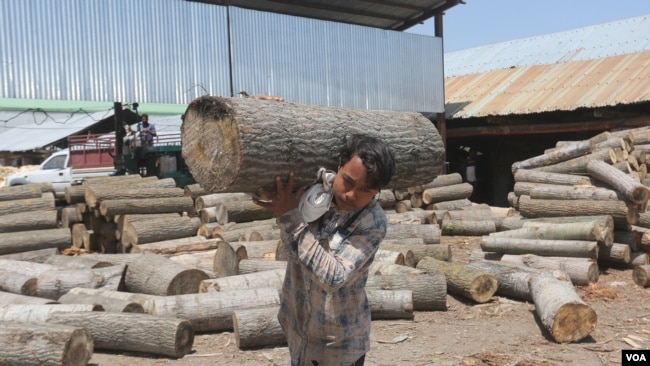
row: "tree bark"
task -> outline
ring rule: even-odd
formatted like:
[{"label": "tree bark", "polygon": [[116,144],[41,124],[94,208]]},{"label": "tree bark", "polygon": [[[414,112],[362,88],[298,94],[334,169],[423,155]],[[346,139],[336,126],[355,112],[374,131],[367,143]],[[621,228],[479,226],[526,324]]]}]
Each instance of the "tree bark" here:
[{"label": "tree bark", "polygon": [[391,243],[382,241],[379,248],[384,250],[404,252],[412,252],[414,265],[411,267],[415,267],[420,260],[425,257],[431,257],[439,260],[446,261],[451,260],[451,250],[449,244],[409,244],[407,243],[401,244],[397,241]]},{"label": "tree bark", "polygon": [[392,209],[395,207],[396,203],[396,199],[394,194],[392,190],[388,189],[381,189],[377,198],[377,200],[380,206],[381,207],[386,210]]},{"label": "tree bark", "polygon": [[519,199],[519,210],[522,216],[530,218],[547,217],[558,217],[579,216],[584,215],[588,216],[609,215],[613,217],[616,228],[626,228],[636,223],[639,216],[638,212],[633,208],[628,207],[624,201],[597,201],[575,200],[546,200],[532,199],[528,196],[521,196]]},{"label": "tree bark", "polygon": [[496,225],[494,220],[484,220],[462,219],[447,219],[443,218],[441,226],[442,234],[448,236],[479,236],[491,234],[496,232]]},{"label": "tree bark", "polygon": [[37,278],[37,296],[55,300],[66,293],[71,289],[76,287],[97,288],[103,288],[113,290],[122,290],[121,284],[124,277],[125,265],[116,265],[114,266],[92,269],[62,269],[54,271],[43,272]]},{"label": "tree bark", "polygon": [[36,304],[14,305],[8,305],[0,308],[0,321],[16,321],[28,323],[41,323],[46,322],[48,316],[53,313],[58,312],[103,312],[104,310],[101,305],[95,304],[60,304]]},{"label": "tree bark", "polygon": [[228,202],[241,201],[252,201],[252,195],[248,193],[240,192],[232,192],[230,193],[214,193],[200,196],[196,198],[195,203],[196,210],[200,210],[209,207],[213,207],[220,203],[227,204]]},{"label": "tree bark", "polygon": [[547,257],[530,254],[522,255],[504,255],[500,258],[502,262],[510,262],[521,263],[528,267],[540,270],[546,270],[550,271],[557,270],[563,271],[567,274],[574,285],[581,286],[587,285],[598,282],[599,274],[599,268],[597,262],[586,258],[558,257]]},{"label": "tree bark", "polygon": [[546,199],[569,200],[625,200],[625,197],[620,193],[614,190],[601,187],[585,186],[576,186],[547,185],[539,187],[533,187],[529,192],[530,199]]},{"label": "tree bark", "polygon": [[267,288],[275,288],[280,290],[283,284],[286,270],[286,263],[284,268],[275,269],[217,278],[204,280],[201,282],[199,292],[212,292],[233,291],[246,289]]},{"label": "tree bark", "polygon": [[158,296],[136,293],[132,293],[121,291],[110,290],[99,288],[100,289],[95,289],[76,287],[78,288],[73,288],[68,291],[67,295],[72,294],[79,294],[103,297],[135,303],[141,305],[146,313],[151,314],[153,311],[150,306],[152,300]]},{"label": "tree bark", "polygon": [[27,296],[36,296],[37,291],[37,277],[32,275],[23,274],[4,269],[0,269],[0,291]]},{"label": "tree bark", "polygon": [[371,311],[371,320],[380,320],[403,319],[410,320],[414,318],[413,307],[413,293],[409,290],[367,290],[367,296]]},{"label": "tree bark", "polygon": [[71,246],[71,233],[69,228],[58,228],[56,229],[51,229],[24,231],[5,233],[0,233],[0,255],[24,252],[43,249],[52,248],[64,249]]},{"label": "tree bark", "polygon": [[615,243],[610,247],[601,247],[599,251],[598,257],[598,261],[602,263],[610,263],[629,264],[631,259],[630,254],[631,253],[629,245],[625,244]]},{"label": "tree bark", "polygon": [[133,246],[131,249],[131,253],[145,253],[158,254],[169,257],[170,256],[212,250],[216,250],[221,242],[219,239],[208,239],[202,236],[191,236],[177,239],[146,243]]},{"label": "tree bark", "polygon": [[[57,313],[48,315],[47,324],[63,324],[86,329],[92,334],[95,349],[138,352],[179,358],[191,352],[194,339],[194,331],[191,324],[188,320],[157,316],[147,314],[129,313],[85,312],[87,313]],[[114,331],[119,328],[119,332]]]},{"label": "tree bark", "polygon": [[194,200],[199,197],[203,195],[209,194],[209,192],[203,188],[200,184],[196,183],[194,184],[186,185],[184,188],[184,192],[186,196],[190,196]]},{"label": "tree bark", "polygon": [[372,275],[405,275],[425,273],[425,271],[417,269],[416,268],[382,261],[373,261],[369,267],[369,273]]},{"label": "tree bark", "polygon": [[468,183],[461,183],[452,185],[432,188],[428,188],[422,192],[422,201],[426,204],[464,199],[469,199],[473,191],[473,186]]},{"label": "tree bark", "polygon": [[494,252],[506,254],[533,254],[543,256],[573,257],[586,258],[598,258],[598,245],[596,241],[564,240],[529,239],[483,236],[481,240],[481,250],[488,252]]},{"label": "tree bark", "polygon": [[202,270],[178,263],[160,255],[152,254],[140,254],[134,256],[133,260],[129,261],[124,279],[124,283],[127,291],[131,292],[163,296],[198,293],[199,287],[201,281],[210,277]]},{"label": "tree bark", "polygon": [[447,210],[451,211],[454,210],[458,210],[464,207],[468,207],[472,205],[472,202],[466,198],[461,199],[448,201],[436,202],[431,205],[431,210]]},{"label": "tree bark", "polygon": [[212,270],[214,259],[216,252],[216,248],[211,250],[194,252],[188,253],[169,256],[168,258],[173,261],[183,264],[187,266],[194,267],[203,271],[207,274],[209,278],[216,278],[217,276]]},{"label": "tree bark", "polygon": [[21,185],[6,187],[0,187],[0,201],[8,201],[26,199],[40,198],[43,192],[42,192],[41,188],[33,185],[25,184],[27,185]]},{"label": "tree bark", "polygon": [[50,193],[47,194],[43,194],[41,197],[26,199],[19,199],[7,201],[0,201],[0,217],[6,215],[24,212],[31,212],[41,210],[55,210],[55,202],[54,195]]},{"label": "tree bark", "polygon": [[265,347],[272,347],[283,346],[287,344],[286,337],[277,318],[279,306],[272,306],[256,309],[249,309],[235,310],[233,313],[233,323],[234,331],[237,347],[243,350]]},{"label": "tree bark", "polygon": [[73,205],[65,207],[61,210],[61,226],[64,227],[71,228],[73,224],[82,223],[83,219],[82,212],[79,211],[77,205]]},{"label": "tree bark", "polygon": [[210,207],[205,207],[199,210],[198,209],[198,213],[202,223],[206,224],[207,223],[218,223],[221,225],[225,225],[228,221],[228,213],[225,206],[219,204],[219,207],[214,206]]},{"label": "tree bark", "polygon": [[359,110],[288,103],[277,103],[246,98],[226,98],[203,96],[191,102],[184,114],[181,131],[183,142],[183,155],[193,177],[207,190],[213,192],[255,192],[261,185],[272,191],[276,190],[272,178],[275,174],[286,177],[290,171],[294,171],[296,187],[309,184],[315,179],[315,175],[320,166],[334,171],[338,165],[336,152],[346,137],[354,133],[363,133],[376,136],[388,142],[398,163],[390,186],[405,188],[429,182],[442,172],[444,151],[444,145],[434,125],[419,113]]},{"label": "tree bark", "polygon": [[520,169],[514,173],[514,178],[515,182],[522,182],[546,184],[575,186],[576,185],[592,185],[591,179],[587,176],[559,173],[546,172],[534,170]]},{"label": "tree bark", "polygon": [[50,257],[55,255],[59,255],[60,253],[58,248],[44,248],[46,249],[41,249],[30,251],[8,254],[0,255],[0,260],[4,259],[24,261],[30,262],[41,263],[45,263]]},{"label": "tree bark", "polygon": [[240,243],[230,243],[226,241],[221,243],[217,249],[214,259],[213,272],[219,277],[225,277],[239,274],[239,262],[243,259],[247,259],[248,257],[245,246]]},{"label": "tree bark", "polygon": [[0,215],[0,233],[4,233],[25,231],[49,229],[53,229],[58,228],[57,215],[56,210],[36,210],[34,211],[22,212],[4,215]]},{"label": "tree bark", "polygon": [[279,305],[280,303],[279,292],[274,288],[260,288],[256,289],[179,295],[175,296],[161,296],[153,298],[145,308],[151,308],[153,315],[166,316],[186,319],[191,322],[195,332],[233,331],[233,311]]},{"label": "tree bark", "polygon": [[425,244],[439,244],[441,233],[439,226],[435,224],[416,225],[406,224],[401,224],[393,225],[389,224],[387,227],[387,232],[384,239],[422,238]]},{"label": "tree bark", "polygon": [[247,274],[259,272],[264,272],[269,270],[282,269],[286,270],[287,262],[282,260],[258,259],[243,259],[238,263],[238,267],[237,274]]},{"label": "tree bark", "polygon": [[612,164],[617,162],[616,155],[613,149],[609,148],[593,152],[593,153],[572,159],[552,165],[535,168],[536,170],[555,173],[572,174],[588,174],[587,165],[591,160],[600,160]]},{"label": "tree bark", "polygon": [[597,241],[600,246],[611,246],[613,243],[613,227],[605,231],[597,221],[586,221],[584,222],[555,223],[551,225],[527,226],[520,229],[491,233],[490,236],[496,238],[542,239],[547,240],[566,240]]},{"label": "tree bark", "polygon": [[198,218],[190,218],[186,216],[181,217],[131,222],[123,228],[120,242],[124,251],[129,251],[132,246],[137,245],[195,236],[200,225]]},{"label": "tree bark", "polygon": [[251,200],[246,201],[232,201],[219,204],[216,205],[217,209],[222,205],[227,213],[227,218],[228,222],[234,222],[239,223],[244,222],[248,222],[273,218],[273,213],[270,209],[262,207],[256,204]]},{"label": "tree bark", "polygon": [[496,291],[498,283],[496,277],[484,271],[471,268],[466,265],[444,261],[440,261],[430,257],[424,257],[415,268],[443,273],[445,275],[449,292],[465,297],[479,303],[483,303],[489,301]]},{"label": "tree bark", "polygon": [[23,323],[19,322],[3,322],[0,328],[0,357],[5,365],[37,366],[48,365],[55,365],[82,366],[87,365],[93,354],[93,337],[86,329],[82,328],[56,324]]},{"label": "tree bark", "polygon": [[612,187],[616,190],[621,193],[631,201],[637,204],[645,204],[650,198],[650,189],[642,184],[635,181],[628,175],[622,172],[611,165],[604,162],[595,160],[588,163],[587,167],[589,174]]},{"label": "tree bark", "polygon": [[102,186],[96,187],[90,186],[85,189],[84,195],[86,204],[90,207],[98,207],[101,202],[107,200],[120,200],[135,199],[154,198],[185,197],[183,189],[176,187],[169,188],[143,187],[137,187],[125,189],[114,189],[117,187],[110,187]]},{"label": "tree bark", "polygon": [[178,197],[166,197],[162,198],[154,197],[134,199],[117,199],[100,201],[99,208],[102,215],[109,217],[117,215],[134,214],[174,213],[191,212],[194,208],[194,204],[191,198],[186,196]]},{"label": "tree bark", "polygon": [[512,172],[514,173],[521,169],[530,169],[555,164],[585,155],[591,152],[592,146],[588,140],[578,142],[578,143],[555,149],[551,152],[536,156],[522,161],[516,162],[512,164]]},{"label": "tree bark", "polygon": [[597,316],[594,310],[582,301],[569,281],[562,281],[549,276],[534,276],[530,282],[530,288],[537,313],[542,323],[556,342],[561,343],[577,342],[589,335],[596,328]]},{"label": "tree bark", "polygon": [[107,312],[115,312],[120,313],[124,312],[141,313],[145,313],[142,305],[136,302],[132,302],[124,300],[98,295],[80,294],[76,294],[68,292],[59,297],[58,301],[62,304],[93,304],[100,305]]},{"label": "tree bark", "polygon": [[408,290],[412,291],[413,307],[413,311],[447,311],[446,297],[447,293],[447,283],[444,275],[440,273],[435,272],[431,273],[382,275],[369,275],[366,287],[366,291],[381,290]]},{"label": "tree bark", "polygon": [[59,304],[59,302],[48,299],[33,296],[29,296],[11,293],[10,292],[0,291],[0,308],[9,305],[39,304]]},{"label": "tree bark", "polygon": [[[399,251],[392,251],[384,249],[379,249],[375,255],[374,260],[377,261],[389,262],[393,264],[405,265],[405,255]],[[413,254],[411,252],[411,263],[413,259]],[[408,267],[413,267],[413,265],[406,265]]]}]

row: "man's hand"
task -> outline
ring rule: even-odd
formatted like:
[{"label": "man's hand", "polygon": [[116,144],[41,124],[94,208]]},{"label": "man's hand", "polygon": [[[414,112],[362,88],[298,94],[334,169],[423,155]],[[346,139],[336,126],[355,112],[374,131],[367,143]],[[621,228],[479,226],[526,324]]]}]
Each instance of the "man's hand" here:
[{"label": "man's hand", "polygon": [[280,176],[275,176],[276,188],[276,194],[264,191],[262,188],[258,189],[258,196],[253,197],[254,202],[258,205],[269,209],[273,211],[274,217],[278,217],[298,206],[300,199],[306,188],[307,187],[301,187],[294,192],[293,190],[294,180],[294,175],[292,171],[288,177],[287,185],[285,187]]}]

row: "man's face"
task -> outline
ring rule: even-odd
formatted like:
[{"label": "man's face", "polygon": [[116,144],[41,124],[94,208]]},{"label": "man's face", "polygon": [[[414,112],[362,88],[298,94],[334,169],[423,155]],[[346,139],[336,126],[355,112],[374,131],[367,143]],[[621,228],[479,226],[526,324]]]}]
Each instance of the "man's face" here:
[{"label": "man's face", "polygon": [[339,168],[334,181],[333,188],[334,197],[337,207],[343,211],[353,211],[361,208],[367,205],[379,191],[378,189],[371,189],[366,186],[367,173],[361,159],[355,154],[347,163]]}]

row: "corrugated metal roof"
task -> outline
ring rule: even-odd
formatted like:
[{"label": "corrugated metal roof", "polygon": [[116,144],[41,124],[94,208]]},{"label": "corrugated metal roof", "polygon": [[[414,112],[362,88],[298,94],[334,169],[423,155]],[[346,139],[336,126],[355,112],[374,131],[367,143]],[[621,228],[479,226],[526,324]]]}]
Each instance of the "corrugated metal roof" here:
[{"label": "corrugated metal roof", "polygon": [[650,19],[650,15],[536,37],[517,40],[445,54],[445,92],[446,114],[448,118],[458,119],[496,115],[526,114],[555,111],[569,111],[584,107],[594,108],[650,101]]},{"label": "corrugated metal roof", "polygon": [[590,60],[625,54],[636,53],[650,50],[650,15],[638,17],[581,28],[573,30],[494,44],[445,54],[445,78],[464,75],[482,73],[514,67],[520,67]]},{"label": "corrugated metal roof", "polygon": [[583,61],[563,62],[558,64],[517,67],[489,72],[446,78],[445,85],[447,116],[455,119],[459,118],[482,117],[492,115],[511,115],[558,111],[569,111],[584,107],[593,108],[650,101],[650,51]]}]

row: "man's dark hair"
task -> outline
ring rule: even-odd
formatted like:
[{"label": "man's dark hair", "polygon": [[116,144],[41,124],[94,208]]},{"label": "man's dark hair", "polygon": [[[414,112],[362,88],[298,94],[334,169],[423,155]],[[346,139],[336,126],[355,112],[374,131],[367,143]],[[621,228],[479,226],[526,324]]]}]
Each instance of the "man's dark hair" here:
[{"label": "man's dark hair", "polygon": [[371,189],[380,189],[387,186],[394,174],[395,170],[395,161],[393,153],[388,145],[383,141],[377,138],[371,136],[359,134],[355,134],[346,138],[339,154],[339,166],[345,165],[354,155],[358,155],[362,161],[367,173],[367,186]]}]

